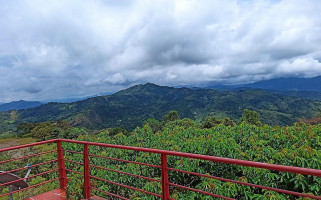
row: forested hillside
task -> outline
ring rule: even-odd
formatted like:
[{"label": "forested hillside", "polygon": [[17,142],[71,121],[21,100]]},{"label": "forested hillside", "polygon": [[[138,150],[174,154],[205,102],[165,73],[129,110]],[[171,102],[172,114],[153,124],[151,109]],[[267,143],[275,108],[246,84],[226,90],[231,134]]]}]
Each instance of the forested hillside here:
[{"label": "forested hillside", "polygon": [[321,92],[321,86],[320,84],[321,80],[321,76],[316,76],[318,77],[308,78],[299,78],[295,77],[283,78],[279,78],[267,80],[260,81],[250,84],[244,85],[244,87],[255,88],[272,90],[285,91],[308,91]]},{"label": "forested hillside", "polygon": [[166,87],[148,83],[144,85],[137,85],[112,95],[96,97],[85,100],[72,103],[51,103],[30,109],[7,112],[0,112],[0,134],[10,130],[20,123],[30,123],[50,121],[66,120],[73,126],[78,126],[96,130],[113,127],[123,127],[130,130],[142,124],[143,121],[149,118],[161,119],[162,116],[171,110],[176,110],[180,113],[181,117],[187,117],[198,121],[209,115],[216,116],[220,118],[229,117],[234,120],[239,119],[244,109],[256,110],[261,116],[263,123],[274,125],[280,125],[291,124],[301,118],[309,118],[317,115],[321,113],[321,102],[303,99],[298,97],[280,95],[258,90],[221,91],[206,89],[194,89]]},{"label": "forested hillside", "polygon": [[[302,167],[317,169],[321,168],[321,125],[311,125],[301,122],[288,126],[271,126],[262,124],[258,113],[254,111],[244,110],[238,124],[229,119],[219,120],[214,117],[207,117],[199,123],[187,118],[181,119],[176,111],[172,111],[164,115],[161,121],[149,119],[140,126],[131,131],[108,129],[90,133],[70,126],[64,122],[52,123],[29,124],[24,127],[33,129],[28,134],[36,139],[45,140],[55,138],[65,138],[104,143],[169,150],[261,162]],[[212,175],[218,177],[256,184],[320,196],[321,188],[321,180],[316,177],[284,172],[203,161],[180,157],[168,156],[168,164],[171,168]],[[161,174],[159,169],[135,165],[131,163],[115,161],[121,159],[138,162],[160,165],[160,155],[143,152],[136,152],[111,148],[96,147],[92,146],[89,152],[98,156],[91,156],[91,163],[111,170],[106,171],[101,168],[91,168],[91,175],[149,191],[161,194],[161,184],[156,182],[150,182],[139,178],[116,173],[115,170],[140,176],[144,176],[160,180]],[[178,184],[212,193],[237,199],[267,199],[271,200],[302,199],[280,193],[207,178],[169,171],[169,181]],[[99,186],[99,189],[114,193],[130,199],[157,199],[139,192],[93,179],[92,184]],[[83,152],[83,146],[71,143],[63,143],[63,148],[72,152],[65,151],[65,159],[73,162],[65,162],[67,168],[81,173],[84,167],[78,164],[83,162],[83,155],[74,152]],[[83,186],[81,182],[83,176],[70,171],[67,192],[70,199],[83,199]],[[172,188],[171,197],[175,199],[213,199],[199,193]],[[54,159],[56,154],[47,154],[30,158],[28,162],[34,164]],[[56,148],[55,144],[31,149],[25,152],[20,152],[25,155],[47,151]],[[58,177],[57,173],[45,175],[41,178],[33,178],[29,185],[35,185],[46,180],[50,180]],[[57,182],[46,187],[34,188],[27,195],[40,193],[58,187]],[[26,163],[23,159],[16,162],[4,165],[4,170],[16,169]],[[36,167],[32,173],[41,173],[53,168],[55,164],[49,164],[43,167]],[[3,154],[0,160],[12,159],[12,154]],[[7,187],[1,189],[3,194],[8,191]],[[105,198],[105,194],[91,191]],[[52,133],[43,137],[50,128]],[[103,159],[99,156],[109,157],[114,159]]]},{"label": "forested hillside", "polygon": [[21,100],[19,101],[15,101],[8,103],[0,103],[0,112],[3,111],[7,111],[17,109],[15,110],[21,109],[25,109],[35,107],[40,105],[43,103],[36,101],[25,101]]},{"label": "forested hillside", "polygon": [[[276,127],[265,125],[253,125],[253,122],[246,121],[247,117],[243,115],[241,124],[219,122],[209,118],[200,125],[189,119],[178,119],[171,121],[161,121],[162,125],[159,129],[155,129],[155,123],[151,121],[145,123],[141,128],[137,128],[129,134],[121,132],[115,135],[108,131],[102,131],[95,135],[81,135],[77,140],[82,140],[112,144],[125,145],[160,149],[208,155],[246,160],[269,163],[302,167],[317,169],[321,169],[321,125],[310,126],[304,123],[296,123],[292,126]],[[202,161],[185,158],[169,157],[168,164],[172,168],[213,175],[219,177],[299,192],[320,196],[321,180],[317,177],[246,167]],[[169,180],[174,183],[237,199],[267,199],[271,200],[304,199],[271,191],[254,188],[207,178],[203,178],[170,171]],[[159,165],[159,156],[142,152],[123,151],[122,149],[91,148],[91,152],[96,155]],[[143,189],[160,194],[161,190],[161,183],[150,182],[116,173],[97,169],[91,171],[92,175],[98,177],[109,180],[115,180],[123,184]],[[119,170],[129,173],[160,179],[160,171],[154,168],[139,167],[130,163],[125,163],[97,158],[91,158],[94,164],[114,170]],[[98,182],[99,186],[113,193],[133,199],[157,199],[147,195],[114,185]],[[213,199],[201,194],[174,188],[171,192],[171,197],[175,199]],[[82,155],[70,153],[65,156],[72,161],[82,162]],[[82,145],[65,144],[64,148],[74,151],[82,151]],[[81,166],[69,162],[67,166],[81,172]],[[74,189],[70,194],[81,198],[82,192],[76,193]],[[77,181],[74,181],[71,187],[80,189]],[[72,177],[77,180],[83,177],[76,174]]]}]

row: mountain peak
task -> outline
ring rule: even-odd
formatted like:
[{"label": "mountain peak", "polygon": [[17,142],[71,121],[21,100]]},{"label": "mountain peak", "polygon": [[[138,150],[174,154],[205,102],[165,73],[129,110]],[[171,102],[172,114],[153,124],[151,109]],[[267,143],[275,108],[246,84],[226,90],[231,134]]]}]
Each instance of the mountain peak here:
[{"label": "mountain peak", "polygon": [[148,83],[136,85],[128,88],[124,90],[117,92],[116,95],[128,95],[145,94],[152,94],[150,93],[157,94],[163,94],[176,89],[171,87],[165,86],[161,86],[153,83],[149,83],[148,81]]}]

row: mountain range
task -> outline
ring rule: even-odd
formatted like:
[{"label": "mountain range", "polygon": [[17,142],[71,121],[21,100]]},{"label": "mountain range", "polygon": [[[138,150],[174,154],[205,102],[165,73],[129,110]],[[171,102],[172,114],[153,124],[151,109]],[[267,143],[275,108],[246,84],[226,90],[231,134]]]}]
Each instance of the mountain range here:
[{"label": "mountain range", "polygon": [[321,93],[321,76],[316,76],[318,77],[308,78],[298,78],[294,77],[284,78],[279,78],[261,81],[245,85],[243,85],[243,87],[260,89],[270,90],[285,91],[308,91]]},{"label": "mountain range", "polygon": [[255,110],[260,113],[263,123],[274,125],[281,125],[290,124],[302,118],[309,118],[317,115],[321,113],[321,102],[317,101],[309,100],[298,97],[291,97],[286,95],[276,94],[261,90],[248,89],[233,91],[224,91],[204,89],[175,88],[147,83],[148,84],[134,86],[111,95],[100,96],[80,101],[69,103],[50,103],[23,110],[16,110],[4,112],[0,112],[0,133],[6,131],[13,130],[15,126],[21,123],[29,123],[49,121],[66,120],[70,122],[73,126],[85,127],[89,129],[100,129],[114,127],[123,127],[127,129],[132,129],[138,126],[142,125],[143,121],[149,118],[161,119],[163,115],[172,110],[177,110],[182,118],[186,117],[197,120],[201,120],[210,115],[214,115],[221,118],[226,117],[230,117],[234,120],[238,120],[241,116],[244,109]]},{"label": "mountain range", "polygon": [[27,101],[21,100],[19,101],[15,101],[8,103],[0,103],[0,111],[7,111],[12,110],[25,109],[35,107],[40,105],[43,103],[36,101]]},{"label": "mountain range", "polygon": [[[279,94],[284,95],[301,97],[306,99],[317,100],[321,101],[321,76],[310,78],[298,78],[294,77],[286,78],[279,78],[267,80],[260,81],[248,84],[227,85],[217,84],[209,84],[201,86],[196,87],[192,85],[183,85],[175,86],[175,88],[180,88],[184,87],[192,89],[198,89],[202,88],[207,89],[213,89],[225,91],[237,91],[247,89],[260,89],[265,90],[274,94]],[[6,103],[0,102],[0,112],[3,111],[23,109],[34,107],[39,105],[48,103],[52,102],[65,103],[70,103],[85,100],[93,97],[109,95],[114,94],[110,92],[102,93],[90,96],[60,99],[55,99],[40,101],[25,101],[23,100]]]},{"label": "mountain range", "polygon": [[[317,76],[315,77],[309,78],[289,77],[277,78],[266,80],[264,80],[252,83],[246,84],[240,84],[230,85],[220,84],[210,83],[204,86],[201,86],[201,88],[211,89],[228,90],[232,90],[242,88],[250,88],[267,90],[274,91],[294,91],[298,92],[302,91],[307,92],[316,92],[321,93],[321,76]],[[186,86],[191,88],[195,86]]]}]

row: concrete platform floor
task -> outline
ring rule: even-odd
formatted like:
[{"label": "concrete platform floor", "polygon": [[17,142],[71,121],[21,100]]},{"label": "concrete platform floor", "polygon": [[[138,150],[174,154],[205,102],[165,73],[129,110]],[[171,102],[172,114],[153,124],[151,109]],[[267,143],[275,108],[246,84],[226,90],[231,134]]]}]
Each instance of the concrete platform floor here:
[{"label": "concrete platform floor", "polygon": [[66,200],[66,194],[65,190],[60,189],[57,189],[44,193],[41,194],[33,197],[30,197],[24,200]]},{"label": "concrete platform floor", "polygon": [[[66,192],[64,190],[60,189],[56,189],[45,193],[40,194],[36,196],[27,198],[24,200],[66,200]],[[106,199],[101,197],[95,196],[94,196],[89,199],[91,200],[108,200]]]}]

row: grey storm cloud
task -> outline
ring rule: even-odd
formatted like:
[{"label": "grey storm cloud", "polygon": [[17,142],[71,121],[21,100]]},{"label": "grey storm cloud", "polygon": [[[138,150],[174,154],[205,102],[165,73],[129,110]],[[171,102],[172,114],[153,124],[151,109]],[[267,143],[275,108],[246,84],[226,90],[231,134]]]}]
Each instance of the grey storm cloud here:
[{"label": "grey storm cloud", "polygon": [[276,77],[289,76],[309,77],[321,75],[321,5],[318,0],[225,0],[132,0],[128,1],[110,0],[94,0],[90,1],[74,0],[53,0],[43,1],[39,0],[11,1],[0,0],[0,101],[8,101],[22,99],[33,100],[66,98],[115,91],[134,84],[148,82],[167,85],[196,84],[215,81],[228,84],[243,83]]}]

